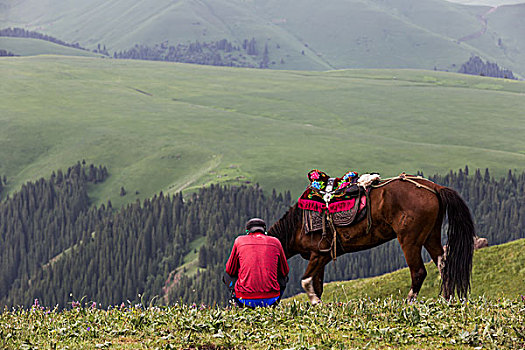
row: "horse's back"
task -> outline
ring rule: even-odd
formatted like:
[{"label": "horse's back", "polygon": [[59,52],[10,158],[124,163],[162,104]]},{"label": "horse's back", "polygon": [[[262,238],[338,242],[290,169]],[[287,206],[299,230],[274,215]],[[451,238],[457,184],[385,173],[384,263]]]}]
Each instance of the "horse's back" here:
[{"label": "horse's back", "polygon": [[387,185],[373,190],[371,194],[371,201],[372,211],[376,220],[381,221],[389,225],[396,234],[401,243],[408,236],[422,244],[427,234],[438,225],[440,226],[442,221],[442,215],[438,193],[441,186],[427,180],[422,179],[420,180],[409,181],[397,180]]}]

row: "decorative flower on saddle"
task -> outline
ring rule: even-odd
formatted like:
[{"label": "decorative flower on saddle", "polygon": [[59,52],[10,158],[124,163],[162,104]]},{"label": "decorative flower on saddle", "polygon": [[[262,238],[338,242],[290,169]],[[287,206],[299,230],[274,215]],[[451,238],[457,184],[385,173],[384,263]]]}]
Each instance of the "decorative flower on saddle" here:
[{"label": "decorative flower on saddle", "polygon": [[[308,174],[308,178],[310,181],[309,187],[317,190],[322,191],[326,190],[329,183],[330,177],[324,172],[317,169],[313,169]],[[337,191],[341,190],[348,186],[356,179],[358,174],[353,171],[348,171],[343,177],[337,178],[333,178],[333,182],[332,187],[330,191],[336,190]]]},{"label": "decorative flower on saddle", "polygon": [[[299,205],[302,209],[313,210],[319,212],[328,209],[333,209],[338,211],[343,210],[348,210],[349,206],[354,204],[354,198],[355,196],[346,191],[349,187],[357,181],[357,173],[353,171],[349,171],[342,177],[332,178],[324,172],[316,169],[310,171],[307,175],[310,183],[305,191],[299,199]],[[335,202],[339,203],[336,210]],[[345,202],[344,205],[340,202]],[[352,198],[351,202],[348,201]]]}]

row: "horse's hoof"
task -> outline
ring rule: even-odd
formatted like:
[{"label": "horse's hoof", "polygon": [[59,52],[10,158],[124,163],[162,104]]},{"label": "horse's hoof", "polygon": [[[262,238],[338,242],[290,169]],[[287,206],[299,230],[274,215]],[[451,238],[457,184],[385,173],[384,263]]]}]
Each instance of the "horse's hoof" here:
[{"label": "horse's hoof", "polygon": [[321,305],[322,304],[322,300],[320,298],[316,297],[317,298],[312,298],[310,301],[313,306]]},{"label": "horse's hoof", "polygon": [[418,293],[413,292],[413,291],[411,288],[407,297],[407,301],[408,303],[412,303],[416,301],[417,299]]}]

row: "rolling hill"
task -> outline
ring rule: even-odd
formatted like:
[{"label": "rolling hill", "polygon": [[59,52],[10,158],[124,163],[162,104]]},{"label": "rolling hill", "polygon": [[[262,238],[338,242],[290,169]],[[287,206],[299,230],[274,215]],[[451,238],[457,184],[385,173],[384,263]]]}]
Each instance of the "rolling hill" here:
[{"label": "rolling hill", "polygon": [[39,39],[8,37],[0,37],[0,48],[11,52],[18,56],[50,55],[80,56],[91,57],[100,57],[101,55],[89,51],[68,47]]},{"label": "rolling hill", "polygon": [[[13,192],[27,181],[49,176],[55,169],[65,169],[80,160],[107,166],[111,176],[92,193],[97,204],[110,199],[116,207],[139,198],[148,198],[161,190],[167,193],[189,190],[211,183],[245,184],[258,182],[264,189],[291,190],[294,197],[306,186],[306,172],[316,167],[336,175],[351,169],[361,172],[379,171],[384,177],[396,175],[401,172],[434,174],[464,167],[489,168],[494,176],[501,176],[510,169],[525,170],[525,147],[523,119],[525,83],[441,72],[413,70],[345,70],[317,72],[241,69],[169,63],[58,56],[9,57],[0,59],[0,107],[0,175],[8,178],[7,190]],[[121,186],[129,193],[120,197]]]},{"label": "rolling hill", "polygon": [[[496,246],[489,247],[475,252],[473,266],[471,298],[485,297],[495,299],[503,297],[513,299],[523,295],[525,288],[525,257],[522,253],[525,249],[525,238],[515,241]],[[344,302],[355,299],[368,297],[372,299],[393,297],[402,299],[406,297],[406,293],[410,287],[410,273],[407,267],[400,270],[377,277],[348,281],[332,282],[324,285],[323,302]],[[440,294],[440,282],[437,269],[433,263],[428,263],[426,267],[428,274],[420,293],[420,297],[429,298],[434,298]],[[293,300],[308,301],[305,293],[288,299]]]},{"label": "rolling hill", "polygon": [[[0,27],[18,26],[52,35],[68,42],[79,42],[83,47],[94,48],[99,44],[106,45],[110,51],[123,50],[138,44],[156,45],[166,41],[172,44],[184,42],[207,42],[224,39],[239,45],[244,39],[257,38],[261,51],[266,43],[269,48],[270,68],[280,69],[321,70],[347,68],[411,68],[449,70],[454,71],[473,54],[512,70],[518,75],[525,76],[524,28],[522,19],[525,14],[525,4],[500,6],[495,10],[485,6],[467,6],[440,0],[391,0],[385,1],[335,0],[328,3],[311,0],[291,0],[287,1],[267,0],[250,1],[238,0],[187,0],[146,2],[135,0],[92,1],[84,2],[77,0],[53,0],[43,3],[36,0],[20,0],[16,2],[0,0]],[[470,40],[462,42],[458,39],[481,32]]]}]

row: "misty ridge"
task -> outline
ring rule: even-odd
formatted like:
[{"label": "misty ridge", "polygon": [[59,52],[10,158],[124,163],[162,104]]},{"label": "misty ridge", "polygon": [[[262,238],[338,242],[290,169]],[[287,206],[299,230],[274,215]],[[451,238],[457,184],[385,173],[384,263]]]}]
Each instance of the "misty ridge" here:
[{"label": "misty ridge", "polygon": [[[435,0],[421,1],[399,0],[366,2],[337,0],[326,4],[316,1],[288,1],[262,0],[258,1],[224,0],[196,2],[159,0],[148,4],[135,0],[113,2],[51,1],[48,7],[39,6],[37,0],[26,0],[15,3],[1,1],[3,15],[0,19],[1,36],[11,36],[37,38],[79,49],[85,49],[113,58],[137,59],[238,67],[303,70],[322,70],[352,68],[404,68],[427,69],[496,77],[517,78],[525,74],[524,28],[519,21],[525,14],[525,4],[512,1],[453,1]],[[5,52],[24,56],[16,47],[1,47]]]}]

